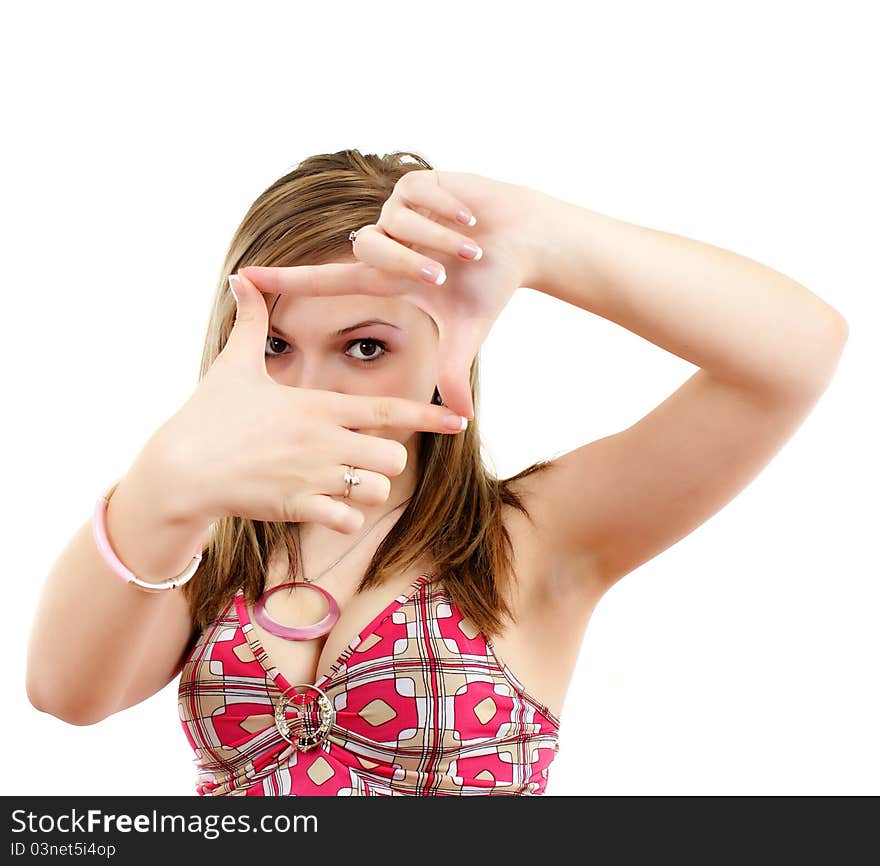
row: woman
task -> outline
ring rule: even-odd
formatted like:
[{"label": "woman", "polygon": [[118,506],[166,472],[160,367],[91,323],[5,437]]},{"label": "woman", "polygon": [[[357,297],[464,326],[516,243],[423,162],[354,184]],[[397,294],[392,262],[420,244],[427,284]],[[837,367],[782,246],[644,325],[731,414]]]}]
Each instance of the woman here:
[{"label": "woman", "polygon": [[[195,754],[199,795],[542,794],[558,744],[562,706],[590,614],[610,585],[699,526],[747,485],[799,426],[830,380],[848,333],[841,314],[801,286],[771,269],[712,246],[625,223],[533,190],[467,173],[439,172],[415,154],[366,155],[350,150],[308,158],[258,197],[234,236],[216,293],[198,386],[189,401],[152,436],[124,478],[109,490],[50,573],[31,641],[27,687],[32,704],[76,724],[91,724],[149,697],[179,674],[179,718]],[[517,287],[526,286],[616,322],[702,368],[666,400],[632,427],[498,480],[482,466],[476,414],[479,347]]]}]

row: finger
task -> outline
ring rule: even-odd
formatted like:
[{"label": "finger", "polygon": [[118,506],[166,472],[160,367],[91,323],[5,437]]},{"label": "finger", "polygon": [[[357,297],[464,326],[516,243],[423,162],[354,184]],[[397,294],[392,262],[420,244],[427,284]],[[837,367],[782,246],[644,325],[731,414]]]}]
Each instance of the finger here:
[{"label": "finger", "polygon": [[305,265],[278,267],[248,266],[240,269],[261,291],[274,294],[308,295],[323,296],[358,294],[383,295],[394,295],[403,293],[405,289],[396,275],[380,271],[362,262],[349,263],[327,263],[319,265]]},{"label": "finger", "polygon": [[265,352],[268,330],[269,316],[264,297],[258,289],[247,277],[238,274],[229,276],[230,290],[236,300],[236,315],[233,327],[224,346],[222,354],[233,354],[241,362],[265,372]]},{"label": "finger", "polygon": [[[322,489],[329,495],[365,505],[374,505],[381,504],[387,501],[391,488],[391,483],[388,477],[380,473],[371,471],[356,464],[330,466],[325,483]],[[357,481],[350,484],[348,497],[345,496],[346,483],[345,477],[350,471]],[[354,466],[353,472],[349,466]]]},{"label": "finger", "polygon": [[398,180],[395,186],[395,194],[412,207],[423,207],[450,221],[469,226],[476,225],[476,218],[463,202],[440,184],[440,173],[435,170],[420,169],[408,172]]},{"label": "finger", "polygon": [[366,519],[364,514],[356,508],[346,504],[349,500],[340,501],[327,495],[316,494],[306,498],[301,511],[301,522],[312,522],[319,523],[333,530],[349,534],[355,532],[362,527]]},{"label": "finger", "polygon": [[355,253],[361,261],[386,271],[391,271],[409,279],[417,280],[441,286],[446,280],[445,268],[433,258],[406,245],[410,244],[457,257],[462,260],[476,260],[482,258],[482,250],[477,244],[466,236],[445,227],[433,220],[404,206],[398,202],[384,212],[380,224],[365,231],[360,231],[355,241]]},{"label": "finger", "polygon": [[346,430],[342,430],[338,442],[333,449],[334,454],[344,455],[345,467],[335,478],[328,479],[326,489],[329,495],[344,495],[344,472],[348,465],[388,478],[400,475],[406,467],[408,460],[408,452],[406,446],[399,441],[371,434]]},{"label": "finger", "polygon": [[446,280],[446,271],[444,266],[435,260],[405,246],[395,238],[390,236],[381,228],[372,226],[360,231],[355,241],[355,251],[357,256],[364,264],[378,268],[381,272],[441,286]]},{"label": "finger", "polygon": [[393,396],[368,396],[334,393],[329,398],[337,403],[335,410],[341,424],[350,430],[354,428],[391,428],[442,433],[460,432],[466,425],[465,419],[446,408],[427,402],[421,402]]}]

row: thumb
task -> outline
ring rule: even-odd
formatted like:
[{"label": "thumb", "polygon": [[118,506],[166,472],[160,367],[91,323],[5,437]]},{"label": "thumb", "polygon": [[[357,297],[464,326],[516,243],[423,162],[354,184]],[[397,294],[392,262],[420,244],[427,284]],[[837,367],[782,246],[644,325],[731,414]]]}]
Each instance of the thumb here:
[{"label": "thumb", "polygon": [[258,362],[261,370],[265,370],[265,346],[268,333],[268,312],[263,295],[252,282],[239,273],[228,277],[231,292],[236,302],[236,318],[223,351],[227,351],[248,363]]},{"label": "thumb", "polygon": [[441,331],[438,347],[439,357],[437,383],[444,405],[452,411],[473,421],[474,412],[470,382],[470,368],[480,344],[479,327],[468,328],[466,324],[458,323],[455,331]]}]

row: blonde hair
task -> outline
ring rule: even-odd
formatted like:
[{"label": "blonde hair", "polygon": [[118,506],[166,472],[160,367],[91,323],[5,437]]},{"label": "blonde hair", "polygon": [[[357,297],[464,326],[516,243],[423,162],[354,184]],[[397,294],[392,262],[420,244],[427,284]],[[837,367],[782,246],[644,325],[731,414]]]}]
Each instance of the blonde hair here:
[{"label": "blonde hair", "polygon": [[[512,574],[511,540],[502,520],[502,506],[513,506],[528,517],[527,510],[510,483],[550,464],[548,460],[535,463],[511,478],[500,480],[488,472],[481,459],[477,413],[465,432],[453,436],[420,431],[418,470],[420,481],[402,513],[378,547],[357,590],[369,589],[424,557],[435,565],[430,574],[442,580],[451,600],[478,629],[491,638],[502,629],[501,617],[513,617],[505,596]],[[402,150],[381,157],[350,149],[308,157],[268,187],[252,204],[232,237],[213,300],[199,377],[203,377],[225,345],[235,320],[235,303],[229,291],[227,276],[248,265],[281,266],[322,263],[352,256],[349,231],[378,221],[382,206],[403,173],[433,168],[421,156]],[[243,586],[246,601],[252,604],[263,591],[268,561],[283,546],[286,550],[290,580],[297,575],[294,523],[264,522],[232,515],[215,522],[198,572],[183,588],[190,605],[194,625],[201,631],[220,614],[239,586]],[[479,354],[471,364],[470,379],[475,410],[479,399]]]}]

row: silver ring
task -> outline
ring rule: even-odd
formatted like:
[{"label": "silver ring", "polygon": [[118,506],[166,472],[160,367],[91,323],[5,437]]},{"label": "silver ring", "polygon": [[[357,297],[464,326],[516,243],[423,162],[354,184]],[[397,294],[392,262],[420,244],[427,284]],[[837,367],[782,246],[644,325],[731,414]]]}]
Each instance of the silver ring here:
[{"label": "silver ring", "polygon": [[353,244],[355,240],[357,235],[357,234],[360,229],[356,230],[352,230],[349,235],[349,239]]},{"label": "silver ring", "polygon": [[356,485],[361,483],[361,479],[354,473],[354,467],[350,465],[344,476],[345,484],[344,498],[348,498],[350,494],[351,486]]}]

